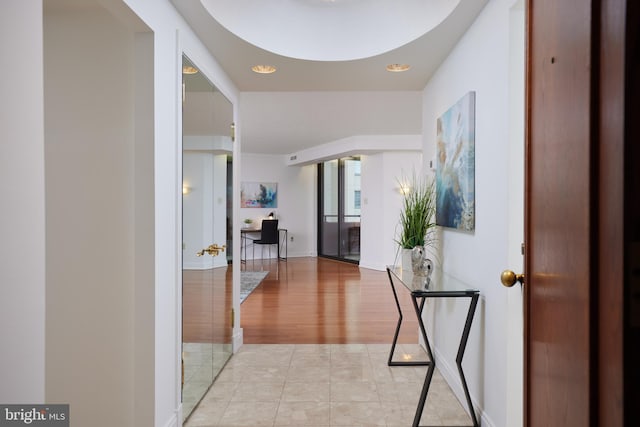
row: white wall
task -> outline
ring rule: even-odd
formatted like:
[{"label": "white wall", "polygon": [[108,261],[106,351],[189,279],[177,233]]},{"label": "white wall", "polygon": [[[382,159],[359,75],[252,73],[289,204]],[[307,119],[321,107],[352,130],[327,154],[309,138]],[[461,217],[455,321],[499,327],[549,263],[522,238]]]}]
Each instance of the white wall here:
[{"label": "white wall", "polygon": [[[476,162],[475,166],[476,228],[472,233],[444,229],[441,234],[441,258],[443,271],[480,290],[481,300],[476,313],[463,364],[474,403],[483,410],[482,425],[506,426],[506,414],[505,403],[511,399],[506,394],[506,344],[505,331],[506,293],[499,281],[500,272],[507,266],[508,202],[508,169],[499,165],[506,165],[508,160],[508,129],[509,9],[515,0],[495,0],[488,4],[425,88],[423,99],[423,127],[425,163],[435,155],[436,119],[468,91],[476,91]],[[454,361],[461,329],[460,319],[464,318],[469,301],[444,301],[437,301],[436,309],[435,348],[440,357],[439,368],[447,377],[459,396],[463,398]],[[431,307],[424,316],[429,318]]]},{"label": "white wall", "polygon": [[3,71],[0,85],[3,101],[0,106],[0,198],[2,202],[2,220],[0,224],[0,315],[0,336],[3,340],[0,355],[0,402],[17,404],[32,403],[43,403],[45,399],[45,206],[43,107],[42,0],[9,0],[3,2],[0,17],[0,67]]},{"label": "white wall", "polygon": [[[315,165],[299,167],[290,167],[286,166],[284,157],[279,155],[241,154],[242,170],[241,182],[274,182],[278,184],[278,207],[274,209],[252,208],[244,208],[240,209],[241,220],[251,217],[256,225],[271,212],[274,212],[279,220],[279,228],[287,228],[289,237],[288,246],[288,257],[313,256],[317,254],[316,238],[317,234],[317,174]],[[251,259],[252,253],[251,248],[246,255]],[[235,194],[240,197],[239,187]],[[265,249],[265,257],[269,256]],[[272,258],[276,253],[272,251]],[[256,253],[256,259],[260,254]]]},{"label": "white wall", "polygon": [[226,220],[227,216],[227,200],[226,196],[227,180],[227,155],[203,151],[184,151],[183,156],[183,183],[189,186],[191,192],[183,195],[183,268],[188,269],[206,269],[227,266],[226,250],[221,255],[214,257],[207,254],[198,257],[196,253],[212,244],[225,245],[227,240]]},{"label": "white wall", "polygon": [[[154,36],[154,69],[155,139],[154,154],[155,216],[155,320],[155,376],[154,380],[155,416],[154,426],[179,426],[181,418],[180,374],[181,274],[181,166],[182,157],[179,142],[182,134],[179,110],[181,99],[180,89],[182,56],[183,52],[234,106],[234,118],[238,115],[238,90],[206,48],[184,21],[169,1],[122,0],[129,8],[152,29]],[[239,310],[239,263],[234,263],[234,303],[236,315],[234,333],[234,343],[241,341]],[[239,158],[241,143],[241,130],[236,118],[236,141],[233,147],[234,158]],[[238,223],[238,202],[234,200],[234,242],[240,242]],[[235,187],[239,189],[239,170],[234,166],[233,178]],[[240,253],[237,244],[233,249],[235,259],[239,259]]]},{"label": "white wall", "polygon": [[357,155],[370,154],[375,154],[390,151],[407,151],[416,152],[422,150],[422,140],[421,135],[417,134],[413,135],[399,135],[379,134],[377,135],[357,135],[344,138],[297,151],[287,155],[287,165],[294,165],[316,164],[322,161]]},{"label": "white wall", "polygon": [[134,54],[135,68],[134,75],[135,95],[134,118],[135,122],[134,187],[135,260],[134,293],[134,417],[133,424],[137,426],[150,426],[154,424],[155,392],[155,347],[156,338],[155,329],[156,306],[149,302],[154,300],[156,279],[155,274],[155,241],[154,218],[155,214],[154,163],[155,142],[154,127],[154,91],[153,80],[148,77],[153,74],[154,53],[153,46],[153,34],[148,31],[135,32],[135,49]]},{"label": "white wall", "polygon": [[398,190],[400,177],[409,176],[415,171],[419,175],[422,169],[422,157],[421,152],[385,152],[376,154],[361,156],[362,168],[362,186],[361,201],[362,205],[361,226],[361,254],[360,267],[384,270],[386,265],[394,265],[399,246],[395,243],[398,234],[399,213],[402,205],[402,195]]},{"label": "white wall", "polygon": [[[384,270],[386,265],[393,264],[397,253],[396,230],[402,199],[397,187],[397,180],[402,176],[409,176],[415,171],[420,174],[422,156],[420,151],[390,151],[361,155],[361,267],[379,270]],[[288,256],[317,256],[317,173],[316,164],[311,162],[305,166],[287,166],[288,160],[285,156],[253,154],[242,154],[242,182],[278,182],[278,209],[241,208],[241,219],[250,218],[257,224],[271,212],[275,212],[280,221],[279,226],[288,229],[289,237],[294,237],[293,241],[289,240]],[[250,245],[247,257],[252,259],[252,250]],[[372,140],[377,140],[381,136],[374,136]],[[359,137],[366,141],[367,137]],[[394,140],[392,136],[387,140]]]},{"label": "white wall", "polygon": [[[286,156],[286,164],[294,168],[306,165],[315,169],[315,165],[320,162],[352,155],[361,156],[361,252],[360,267],[383,270],[385,266],[394,263],[397,247],[394,241],[400,208],[402,200],[397,189],[397,180],[403,175],[409,175],[414,171],[420,171],[422,167],[421,162],[422,157],[421,152],[422,144],[420,135],[356,135],[296,152]],[[317,198],[317,184],[312,187],[301,189],[306,192],[313,192],[313,198]],[[317,225],[313,223],[309,233],[316,233]],[[316,241],[312,242],[315,251]]]},{"label": "white wall", "polygon": [[233,122],[233,107],[227,98],[219,92],[212,87],[210,92],[187,92],[183,106],[183,127],[185,135],[194,135],[209,136],[213,135],[224,136],[229,136],[231,123]]},{"label": "white wall", "polygon": [[[183,186],[187,186],[191,191],[183,196],[182,247],[182,264],[184,269],[204,269],[227,266],[227,253],[233,249],[229,248],[216,257],[208,255],[197,257],[196,253],[211,244],[226,245],[227,239],[227,157],[232,155],[233,149],[230,133],[233,120],[233,107],[227,98],[209,84],[207,92],[203,82],[190,85],[201,92],[189,91],[190,87],[187,82],[187,90],[182,107],[183,147]],[[201,76],[197,75],[199,79],[206,80]]]},{"label": "white wall", "polygon": [[[1,252],[1,316],[3,344],[0,400],[9,403],[72,401],[72,425],[173,426],[180,425],[180,187],[181,169],[179,103],[180,62],[183,50],[235,105],[237,89],[168,1],[148,2],[143,0],[99,1],[116,19],[91,2],[47,2],[48,7],[72,8],[68,18],[79,12],[97,15],[70,21],[43,18],[42,0],[3,3],[0,23],[3,75],[2,146],[0,192],[5,202]],[[43,60],[47,56],[46,78],[56,94],[47,93],[47,180],[45,189],[45,163]],[[49,27],[43,38],[43,22]],[[74,69],[62,69],[62,62]],[[25,68],[13,66],[18,60]]]},{"label": "white wall", "polygon": [[[46,212],[46,338],[46,401],[70,403],[74,425],[133,425],[135,393],[135,288],[145,283],[135,283],[136,251],[136,239],[137,224],[135,215],[136,199],[136,173],[152,175],[154,169],[136,170],[135,157],[134,94],[135,42],[134,33],[101,8],[82,11],[47,12],[44,19]],[[96,417],[96,401],[102,406],[119,408]],[[151,157],[152,150],[139,153]],[[69,64],[74,64],[75,72],[70,72]]]},{"label": "white wall", "polygon": [[[290,92],[242,92],[241,97],[242,106],[241,119],[251,122],[250,134],[245,128],[245,135],[252,143],[245,151],[254,153],[287,154],[291,141],[300,147],[313,147],[357,135],[416,135],[420,133],[420,91],[346,91],[330,92],[326,91],[304,92],[288,91]],[[260,133],[260,129],[271,129],[275,127],[286,128],[287,142],[281,137],[275,137],[273,133],[266,135]]]}]

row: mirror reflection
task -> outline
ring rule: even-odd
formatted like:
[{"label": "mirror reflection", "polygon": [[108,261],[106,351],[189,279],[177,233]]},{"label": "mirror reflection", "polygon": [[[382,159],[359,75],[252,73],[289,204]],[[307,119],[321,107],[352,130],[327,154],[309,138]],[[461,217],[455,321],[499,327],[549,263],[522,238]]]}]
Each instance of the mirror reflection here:
[{"label": "mirror reflection", "polygon": [[233,106],[220,92],[185,55],[183,59],[183,138],[182,223],[183,255],[182,259],[183,295],[182,345],[183,369],[183,387],[182,391],[183,415],[186,420],[213,382],[232,353],[232,327],[231,323],[232,293],[231,242],[232,232],[232,152],[231,125],[233,121]]}]

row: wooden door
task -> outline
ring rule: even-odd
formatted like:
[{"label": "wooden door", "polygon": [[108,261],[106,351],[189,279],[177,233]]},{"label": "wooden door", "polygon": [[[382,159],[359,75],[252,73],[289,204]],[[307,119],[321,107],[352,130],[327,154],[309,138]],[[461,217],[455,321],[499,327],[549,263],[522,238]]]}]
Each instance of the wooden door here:
[{"label": "wooden door", "polygon": [[589,0],[531,0],[529,10],[529,143],[528,148],[526,233],[525,372],[526,426],[589,426],[590,354],[590,270],[592,237],[590,233],[591,212],[590,208],[591,112],[591,9]]},{"label": "wooden door", "polygon": [[620,118],[624,116],[622,65],[624,64],[624,0],[528,0],[527,123],[525,243],[525,426],[559,426],[622,425],[623,400],[622,385],[623,371],[621,354],[622,340],[622,224],[623,200],[622,191],[624,163]]}]

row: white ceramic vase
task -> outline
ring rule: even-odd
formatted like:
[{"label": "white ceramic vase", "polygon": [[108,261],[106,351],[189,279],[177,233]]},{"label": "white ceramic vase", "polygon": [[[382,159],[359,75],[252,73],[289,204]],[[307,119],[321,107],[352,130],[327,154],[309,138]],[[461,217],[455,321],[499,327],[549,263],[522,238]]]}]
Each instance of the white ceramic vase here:
[{"label": "white ceramic vase", "polygon": [[412,271],[412,250],[410,249],[401,248],[400,259],[400,266],[403,270]]}]

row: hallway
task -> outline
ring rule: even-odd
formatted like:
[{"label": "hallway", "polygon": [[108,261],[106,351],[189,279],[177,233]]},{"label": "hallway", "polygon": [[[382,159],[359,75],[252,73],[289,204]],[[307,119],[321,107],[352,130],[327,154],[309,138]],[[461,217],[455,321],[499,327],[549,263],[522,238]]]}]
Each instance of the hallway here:
[{"label": "hallway", "polygon": [[[356,265],[319,258],[291,258],[287,262],[265,261],[248,262],[242,269],[270,271],[264,281],[242,304],[241,320],[245,343],[227,364],[185,425],[189,427],[294,426],[378,426],[405,427],[411,425],[427,367],[388,367],[387,360],[398,316],[386,272],[361,269]],[[447,384],[436,370],[420,425],[470,425],[471,420]],[[417,343],[417,327],[408,293],[400,292],[399,296],[404,313],[404,321],[394,358],[406,360],[424,360],[427,356]]]},{"label": "hallway", "polygon": [[[265,345],[245,344],[231,359],[186,423],[186,427],[295,426],[339,426],[358,427],[373,426],[406,427],[411,425],[427,367],[387,367],[389,344],[270,344]],[[472,424],[470,419],[444,380],[436,370],[420,424],[436,426],[463,426]],[[423,351],[415,344],[401,344],[396,352],[406,358],[424,357]]]}]

